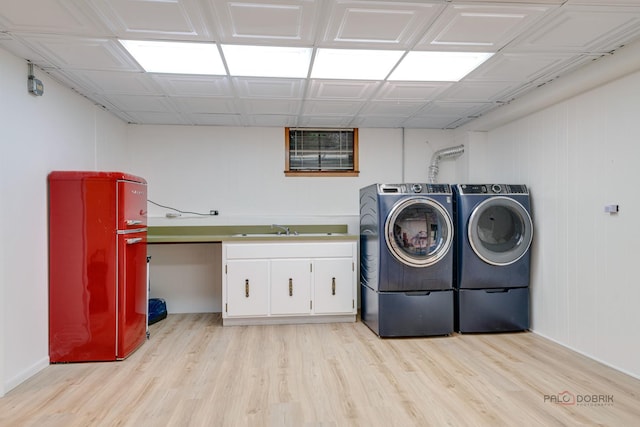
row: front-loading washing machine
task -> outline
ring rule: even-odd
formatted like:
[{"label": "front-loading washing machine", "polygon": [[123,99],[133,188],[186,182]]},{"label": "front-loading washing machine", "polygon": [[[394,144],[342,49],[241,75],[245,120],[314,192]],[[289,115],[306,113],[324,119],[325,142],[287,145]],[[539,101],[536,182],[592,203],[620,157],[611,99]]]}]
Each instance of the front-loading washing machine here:
[{"label": "front-loading washing machine", "polygon": [[455,275],[455,327],[457,332],[497,332],[525,330],[529,328],[530,249],[533,237],[533,225],[529,191],[525,185],[492,184],[459,184],[454,186],[456,223],[457,229]]},{"label": "front-loading washing machine", "polygon": [[374,184],[360,190],[360,244],[361,320],[380,337],[397,337],[447,335],[453,332],[453,272],[454,250],[453,195],[450,184]]}]

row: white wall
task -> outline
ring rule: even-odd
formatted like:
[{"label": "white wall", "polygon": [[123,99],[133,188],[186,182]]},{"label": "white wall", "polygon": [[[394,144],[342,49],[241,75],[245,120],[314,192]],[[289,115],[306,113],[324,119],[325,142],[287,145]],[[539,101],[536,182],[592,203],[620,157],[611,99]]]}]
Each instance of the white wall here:
[{"label": "white wall", "polygon": [[[378,182],[426,181],[429,162],[434,151],[454,145],[453,133],[449,131],[386,129],[359,129],[360,176],[347,178],[284,177],[284,128],[246,128],[167,126],[128,126],[128,141],[132,172],[146,177],[149,183],[149,199],[185,211],[206,212],[216,208],[221,214],[216,217],[197,217],[186,215],[178,219],[165,219],[166,210],[149,204],[150,224],[155,225],[303,224],[348,224],[350,233],[359,233],[359,188]],[[151,296],[167,299],[168,310],[175,313],[208,311],[219,312],[221,308],[221,272],[219,248],[214,245],[150,245],[151,265]],[[442,161],[440,182],[454,182],[459,168],[455,162]]]},{"label": "white wall", "polygon": [[[185,219],[190,223],[234,224],[244,220],[254,224],[256,220],[306,221],[307,216],[331,219],[357,216],[359,211],[358,191],[360,187],[376,182],[401,182],[404,176],[407,180],[426,180],[427,166],[433,151],[451,145],[454,137],[451,132],[407,130],[403,138],[402,129],[360,129],[360,176],[350,178],[284,177],[284,128],[249,127],[129,126],[128,137],[132,171],[145,177],[149,183],[149,198],[159,203],[188,211],[205,212],[214,209],[219,210],[221,216],[212,218],[189,217],[176,220],[165,220],[164,215],[168,210],[149,205],[151,224],[185,225]],[[445,180],[455,174],[455,169],[443,164],[441,176]]]},{"label": "white wall", "polygon": [[0,148],[0,243],[0,396],[48,364],[48,277],[47,246],[47,198],[46,177],[51,170],[64,169],[82,170],[119,169],[124,166],[122,161],[125,150],[126,124],[49,78],[43,71],[36,69],[36,75],[44,84],[44,97],[34,97],[27,92],[27,63],[0,48]]},{"label": "white wall", "polygon": [[[640,328],[640,289],[636,267],[640,232],[640,198],[638,194],[640,147],[638,142],[640,105],[640,71],[632,74],[513,122],[477,136],[479,149],[471,152],[469,162],[480,166],[470,170],[470,181],[526,183],[531,189],[535,227],[532,274],[532,327],[535,332],[640,378],[640,343],[637,332]],[[604,214],[604,205],[620,204],[619,214]]]}]

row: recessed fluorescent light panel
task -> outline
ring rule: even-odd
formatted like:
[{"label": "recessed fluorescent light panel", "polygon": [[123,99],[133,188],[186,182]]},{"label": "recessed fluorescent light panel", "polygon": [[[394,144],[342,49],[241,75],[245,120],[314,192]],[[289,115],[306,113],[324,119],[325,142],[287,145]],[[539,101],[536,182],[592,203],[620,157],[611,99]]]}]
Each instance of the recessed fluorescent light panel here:
[{"label": "recessed fluorescent light panel", "polygon": [[408,53],[391,75],[388,80],[399,81],[458,81],[468,74],[491,57],[494,53],[464,52],[438,52],[414,51]]},{"label": "recessed fluorescent light panel", "polygon": [[231,45],[223,45],[222,50],[231,76],[262,77],[299,78],[306,78],[308,74],[310,61],[312,52],[312,48],[275,47],[265,46]]},{"label": "recessed fluorescent light panel", "polygon": [[216,75],[227,75],[218,50],[215,44],[207,43],[173,42],[155,41],[121,40],[119,41],[135,59],[147,72],[181,74]]},{"label": "recessed fluorescent light panel", "polygon": [[337,49],[318,49],[314,61],[311,77],[318,79],[337,79],[360,80],[384,80],[403,54],[403,51],[385,50],[359,50]]}]

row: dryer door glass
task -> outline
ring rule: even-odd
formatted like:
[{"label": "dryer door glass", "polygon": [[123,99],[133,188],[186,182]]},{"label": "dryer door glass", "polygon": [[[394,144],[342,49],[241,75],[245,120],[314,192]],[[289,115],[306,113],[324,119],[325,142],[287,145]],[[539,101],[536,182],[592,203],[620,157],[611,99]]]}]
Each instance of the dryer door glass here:
[{"label": "dryer door glass", "polygon": [[434,200],[426,197],[416,197],[403,200],[393,207],[385,223],[385,237],[388,249],[397,260],[407,265],[415,267],[425,267],[435,264],[447,254],[451,247],[453,238],[453,223],[450,215],[441,204]]},{"label": "dryer door glass", "polygon": [[468,234],[469,242],[476,255],[486,262],[492,265],[502,266],[514,263],[526,254],[531,244],[533,232],[533,226],[531,218],[526,209],[517,201],[511,198],[501,196],[489,198],[478,205],[471,214],[468,226]]}]

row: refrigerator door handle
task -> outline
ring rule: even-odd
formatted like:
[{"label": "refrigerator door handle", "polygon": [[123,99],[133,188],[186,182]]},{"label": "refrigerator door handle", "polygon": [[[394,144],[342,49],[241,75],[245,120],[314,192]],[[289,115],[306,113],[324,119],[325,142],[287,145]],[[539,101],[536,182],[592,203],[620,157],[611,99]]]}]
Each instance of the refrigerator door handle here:
[{"label": "refrigerator door handle", "polygon": [[129,225],[138,225],[143,223],[144,222],[140,220],[136,220],[128,219],[130,220],[126,220],[126,224]]},{"label": "refrigerator door handle", "polygon": [[135,238],[130,238],[126,239],[126,243],[129,245],[130,244],[140,243],[139,242],[143,241],[143,238],[139,237]]}]

